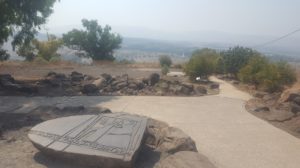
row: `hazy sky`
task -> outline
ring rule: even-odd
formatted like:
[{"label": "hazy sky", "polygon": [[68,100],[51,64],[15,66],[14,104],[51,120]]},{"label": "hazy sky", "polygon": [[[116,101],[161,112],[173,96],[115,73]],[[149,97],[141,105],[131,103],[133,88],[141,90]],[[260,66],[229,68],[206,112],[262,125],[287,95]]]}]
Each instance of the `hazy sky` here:
[{"label": "hazy sky", "polygon": [[182,33],[200,31],[213,31],[240,34],[279,36],[300,28],[300,0],[83,0],[62,0],[55,4],[54,11],[50,18],[46,27],[51,31],[56,31],[64,27],[70,27],[76,25],[81,25],[81,18],[93,19],[97,19],[100,24],[108,24],[117,27],[134,27],[144,29],[156,30],[163,32]]}]

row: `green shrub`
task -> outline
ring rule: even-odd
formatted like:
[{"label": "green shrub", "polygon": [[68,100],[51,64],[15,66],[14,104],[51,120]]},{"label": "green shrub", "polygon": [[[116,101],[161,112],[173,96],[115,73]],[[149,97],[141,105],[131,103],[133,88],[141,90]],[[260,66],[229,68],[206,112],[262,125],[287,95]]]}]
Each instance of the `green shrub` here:
[{"label": "green shrub", "polygon": [[163,65],[161,69],[161,73],[164,75],[167,75],[169,72],[169,66],[165,65]]},{"label": "green shrub", "polygon": [[210,75],[215,72],[216,68],[217,61],[220,56],[215,50],[206,48],[207,49],[198,50],[193,53],[192,56],[189,61],[186,65],[184,70],[186,74],[190,77],[191,80],[195,80],[197,76],[198,77],[205,78],[207,79],[209,75]]},{"label": "green shrub", "polygon": [[52,57],[49,61],[51,63],[57,63],[61,61],[60,57],[54,56],[56,57]]},{"label": "green shrub", "polygon": [[40,56],[36,57],[33,61],[34,63],[44,65],[50,63],[42,57],[38,57]]},{"label": "green shrub", "polygon": [[251,58],[249,62],[245,67],[241,69],[238,75],[239,79],[243,82],[245,83],[252,84],[257,88],[265,91],[272,92],[281,91],[284,87],[285,86],[293,84],[296,80],[296,76],[295,72],[291,67],[290,65],[284,62],[280,62],[276,63],[271,62],[266,58],[265,57],[260,55],[256,55],[255,57]]},{"label": "green shrub", "polygon": [[172,65],[172,61],[170,57],[166,55],[162,55],[161,57],[160,55],[159,61],[162,68],[164,65],[165,65],[169,67]]},{"label": "green shrub", "polygon": [[258,52],[251,49],[252,48],[248,48],[237,46],[232,48],[231,48],[223,52],[221,52],[221,55],[223,59],[224,66],[224,70],[228,73],[232,74],[236,76],[241,69],[245,66],[252,57],[258,54]]}]

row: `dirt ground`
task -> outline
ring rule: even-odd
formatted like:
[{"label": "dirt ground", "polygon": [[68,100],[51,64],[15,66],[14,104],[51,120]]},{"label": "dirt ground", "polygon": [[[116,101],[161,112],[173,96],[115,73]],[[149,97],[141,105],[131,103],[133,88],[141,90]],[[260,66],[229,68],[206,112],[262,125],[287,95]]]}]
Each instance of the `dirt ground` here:
[{"label": "dirt ground", "polygon": [[[32,63],[12,62],[0,63],[0,74],[10,74],[17,79],[38,79],[43,77],[47,75],[49,71],[53,71],[58,73],[69,74],[73,71],[77,71],[84,74],[96,77],[102,75],[100,74],[107,73],[116,76],[120,76],[126,74],[134,78],[142,78],[148,76],[152,73],[157,72],[155,73],[160,73],[160,69],[158,65],[154,64],[149,65],[143,64],[125,64],[105,63],[101,63],[103,64],[98,63],[91,65],[82,65],[71,63],[66,62],[53,64],[47,64],[41,65]],[[181,71],[180,69],[170,69],[176,72]]]}]

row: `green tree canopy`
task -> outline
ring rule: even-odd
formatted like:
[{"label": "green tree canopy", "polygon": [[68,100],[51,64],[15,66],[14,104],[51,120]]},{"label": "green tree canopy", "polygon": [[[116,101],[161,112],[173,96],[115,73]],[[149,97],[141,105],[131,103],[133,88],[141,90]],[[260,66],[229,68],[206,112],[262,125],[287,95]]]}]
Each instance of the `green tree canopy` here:
[{"label": "green tree canopy", "polygon": [[107,25],[105,27],[101,27],[96,20],[90,20],[83,19],[82,22],[83,26],[86,30],[80,30],[74,29],[66,34],[63,34],[63,40],[66,45],[71,48],[77,50],[82,50],[86,52],[87,52],[88,56],[95,60],[114,60],[113,53],[114,50],[120,48],[120,45],[122,41],[122,39],[120,35],[111,32],[111,27]]},{"label": "green tree canopy", "polygon": [[191,80],[195,80],[196,77],[206,78],[210,75],[216,71],[217,62],[220,56],[215,50],[206,48],[204,49],[198,50],[193,53],[192,56],[189,61],[186,65],[185,67],[185,71],[190,78]]},{"label": "green tree canopy", "polygon": [[164,65],[165,65],[169,67],[172,65],[172,59],[167,55],[164,55],[160,56],[159,61],[162,68]]},{"label": "green tree canopy", "polygon": [[[12,44],[13,48],[24,43],[29,43],[33,39],[35,34],[40,26],[46,22],[47,17],[49,17],[53,10],[52,8],[56,0],[0,0],[0,47],[7,41],[9,37],[13,37]],[[2,49],[2,56],[6,54]],[[0,59],[1,61],[1,54]]]},{"label": "green tree canopy", "polygon": [[282,90],[284,87],[293,84],[296,80],[296,75],[294,70],[288,63],[284,62],[277,62],[275,63],[271,62],[265,57],[261,55],[255,55],[255,56],[251,58],[246,66],[241,69],[238,75],[239,79],[245,83],[252,84],[257,87],[256,88],[271,92],[278,91]]},{"label": "green tree canopy", "polygon": [[252,57],[258,53],[258,52],[255,51],[249,48],[239,47],[241,46],[238,46],[231,48],[223,52],[221,52],[221,56],[223,57],[224,68],[226,73],[230,73],[234,75],[237,75],[241,68],[245,66],[247,64],[251,57]]}]

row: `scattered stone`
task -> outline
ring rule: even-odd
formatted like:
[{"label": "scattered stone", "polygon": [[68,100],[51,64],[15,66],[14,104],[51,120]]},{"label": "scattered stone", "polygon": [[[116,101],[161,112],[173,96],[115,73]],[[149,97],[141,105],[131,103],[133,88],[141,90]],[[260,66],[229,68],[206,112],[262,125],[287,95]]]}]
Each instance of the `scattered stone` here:
[{"label": "scattered stone", "polygon": [[148,80],[150,85],[153,86],[157,83],[158,83],[160,79],[160,75],[156,73],[154,73],[150,75]]},{"label": "scattered stone", "polygon": [[261,107],[257,107],[254,111],[255,112],[269,112],[270,110],[270,108],[266,106],[259,106]]},{"label": "scattered stone", "polygon": [[15,83],[15,79],[9,74],[0,74],[0,85],[4,86],[9,85]]},{"label": "scattered stone", "polygon": [[88,84],[84,85],[82,89],[82,93],[90,95],[91,94],[97,94],[99,90],[97,86],[93,84]]},{"label": "scattered stone", "polygon": [[291,112],[295,114],[299,112],[300,112],[300,105],[299,105],[295,103],[291,103]]},{"label": "scattered stone", "polygon": [[94,84],[97,88],[101,89],[102,88],[106,85],[106,80],[104,78],[100,77],[100,78],[96,80],[91,84]]},{"label": "scattered stone", "polygon": [[182,84],[181,87],[180,92],[185,95],[190,95],[194,92],[194,88],[193,85]]},{"label": "scattered stone", "polygon": [[54,87],[57,87],[62,86],[67,79],[65,75],[63,74],[53,72],[49,72],[47,76],[46,77],[45,82],[49,84]]},{"label": "scattered stone", "polygon": [[84,75],[75,71],[73,71],[70,76],[71,76],[71,80],[75,82],[79,82],[83,80],[84,80]]},{"label": "scattered stone", "polygon": [[256,94],[252,95],[257,98],[262,98],[268,94],[266,92],[262,92],[258,91],[254,93]]},{"label": "scattered stone", "polygon": [[210,85],[210,89],[219,89],[219,85],[220,86],[218,83],[214,83]]},{"label": "scattered stone", "polygon": [[35,147],[45,154],[55,158],[82,165],[86,167],[93,166],[105,165],[106,168],[131,168],[134,163],[140,147],[147,123],[147,118],[123,113],[111,113],[109,114],[73,116],[61,118],[44,122],[32,128],[28,135],[29,138]]},{"label": "scattered stone", "polygon": [[207,90],[206,87],[202,86],[196,86],[195,91],[201,94],[207,94]]},{"label": "scattered stone", "polygon": [[200,154],[195,152],[185,151],[181,151],[183,152],[178,152],[173,155],[169,156],[165,159],[164,159],[155,165],[154,168],[216,168],[209,160],[208,158],[203,155]]},{"label": "scattered stone", "polygon": [[282,93],[278,102],[281,103],[294,101],[295,98],[300,97],[300,90],[287,90]]},{"label": "scattered stone", "polygon": [[105,74],[101,74],[101,78],[102,76],[105,80],[107,84],[111,83],[112,79],[112,76],[108,74],[104,73]]},{"label": "scattered stone", "polygon": [[143,80],[142,78],[142,82],[146,85],[149,85],[149,79],[144,78]]}]

